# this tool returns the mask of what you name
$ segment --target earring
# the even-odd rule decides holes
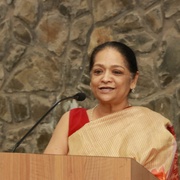
[[[135,91],[135,89],[131,89],[131,92],[134,93]]]

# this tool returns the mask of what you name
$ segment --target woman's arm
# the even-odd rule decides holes
[[[68,139],[69,123],[69,111],[62,116],[55,129],[49,143],[46,148],[44,152],[44,154],[59,154],[66,155],[68,152]]]

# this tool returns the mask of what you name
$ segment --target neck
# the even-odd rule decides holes
[[[96,106],[95,107],[92,113],[92,119],[95,119],[100,118],[109,114],[120,111],[130,106],[128,102],[125,102],[127,103],[116,105],[106,104],[102,104],[100,103]]]

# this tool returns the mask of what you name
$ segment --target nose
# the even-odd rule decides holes
[[[105,71],[103,75],[101,80],[103,81],[101,82],[108,83],[106,82],[111,82],[111,75],[109,71]]]

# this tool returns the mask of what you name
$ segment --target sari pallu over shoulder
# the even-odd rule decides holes
[[[80,155],[104,156],[123,157],[131,157],[141,164],[150,171],[157,177],[162,180],[165,178],[172,180],[178,180],[178,170],[176,174],[176,170],[178,169],[173,167],[177,166],[175,151],[176,153],[176,142],[174,136],[169,132],[169,127],[172,127],[170,121],[165,118],[157,113],[146,108],[140,107],[132,107],[116,113],[111,114],[93,121],[89,121],[86,110],[79,108],[76,110],[73,110],[70,116],[70,121],[73,121],[75,123],[73,119],[73,113],[76,111],[75,116],[78,121],[82,121],[80,125],[76,125],[76,129],[69,137],[69,154]],[[76,113],[79,112],[80,116]],[[70,127],[72,123],[74,123],[70,122]],[[175,177],[172,179],[169,177]]]

